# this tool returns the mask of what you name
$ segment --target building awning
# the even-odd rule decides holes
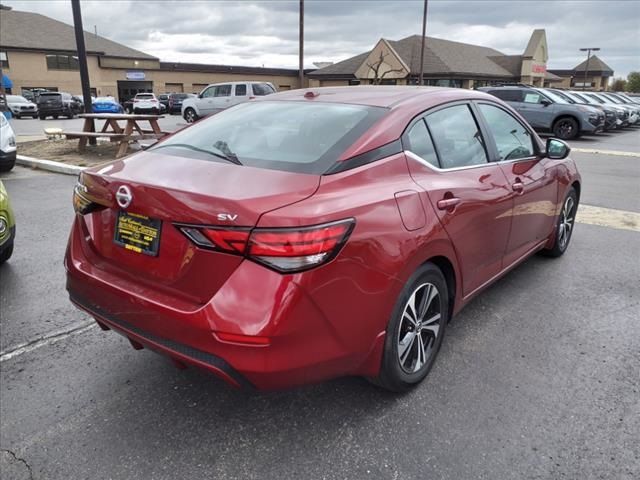
[[[3,74],[2,75],[1,84],[4,89],[9,89],[13,87],[13,84],[11,80],[7,75]]]

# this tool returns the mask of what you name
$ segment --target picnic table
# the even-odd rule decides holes
[[[115,158],[120,158],[126,154],[129,146],[129,142],[144,139],[152,138],[159,139],[170,133],[162,131],[158,124],[158,120],[164,116],[158,115],[101,113],[87,113],[78,115],[85,120],[82,132],[64,132],[66,139],[79,139],[79,150],[83,152],[89,139],[107,138],[112,142],[119,142],[119,147]],[[100,132],[96,130],[96,120],[105,120]],[[142,128],[142,122],[148,122],[150,128]],[[118,123],[124,121],[124,125]]]

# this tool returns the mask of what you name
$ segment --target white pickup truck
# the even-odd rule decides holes
[[[227,108],[247,101],[258,96],[262,96],[277,92],[274,85],[267,82],[230,82],[226,83],[212,84],[204,88],[196,98],[188,98],[183,101],[181,113],[183,117],[189,124],[200,118],[215,113]]]

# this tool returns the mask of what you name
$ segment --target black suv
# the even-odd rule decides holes
[[[82,112],[82,106],[71,94],[63,92],[41,92],[38,98],[38,108],[39,118],[42,120],[51,115],[55,120],[60,116],[65,116],[68,118],[74,118],[76,114]]]
[[[575,139],[582,134],[597,133],[604,130],[605,116],[602,111],[592,106],[572,104],[560,96],[544,89],[524,85],[510,86],[497,87],[484,87],[477,89],[491,94],[506,102],[520,113],[535,130],[542,132],[552,132],[556,137],[566,140]]]

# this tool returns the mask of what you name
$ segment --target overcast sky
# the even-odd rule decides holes
[[[298,1],[238,1],[232,2],[208,0],[193,1],[145,0],[82,0],[84,29],[92,32],[95,24],[100,35],[169,61],[297,68],[298,62]],[[630,70],[640,70],[640,0],[573,1],[543,0],[532,1],[430,0],[426,35],[492,47],[507,54],[522,54],[533,28],[546,28],[549,47],[549,68],[571,68],[586,58],[580,47],[600,47],[598,54],[615,72],[615,76],[626,76]],[[305,67],[312,67],[316,61],[338,61],[370,49],[382,37],[393,40],[420,33],[423,1],[385,0],[336,1],[326,0],[305,0]],[[18,10],[38,12],[72,24],[70,0],[0,0]]]

